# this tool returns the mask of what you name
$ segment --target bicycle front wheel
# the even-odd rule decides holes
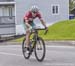
[[[42,61],[44,60],[46,51],[44,40],[40,37],[38,37],[35,47],[35,56],[37,60],[41,62]]]
[[[25,39],[26,41],[25,37],[22,44],[22,49],[23,55],[25,59],[29,59],[30,58],[30,54],[26,53],[27,49],[26,48]]]

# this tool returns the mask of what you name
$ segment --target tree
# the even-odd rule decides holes
[[[75,6],[75,0],[69,0],[69,13],[71,13],[71,11]]]

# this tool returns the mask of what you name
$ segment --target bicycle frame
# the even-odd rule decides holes
[[[36,47],[35,46],[38,39],[39,41],[38,30],[44,30],[46,29],[33,29],[31,32],[32,35],[33,33],[33,39],[32,37],[34,44],[33,42],[32,49]],[[45,31],[44,35],[45,34],[46,34],[47,31]]]
[[[35,28],[34,32],[31,33],[32,34],[33,33],[33,38],[32,39],[34,43],[33,42],[32,49],[35,47],[36,42],[38,39],[38,32]]]

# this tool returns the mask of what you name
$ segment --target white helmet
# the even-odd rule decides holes
[[[30,10],[33,12],[38,12],[39,10],[39,8],[35,5],[33,5]]]

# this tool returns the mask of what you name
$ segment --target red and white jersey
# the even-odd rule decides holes
[[[32,21],[36,18],[38,17],[40,20],[42,18],[40,13],[38,12],[34,14],[30,11],[29,11],[25,14],[24,19],[25,20]]]

